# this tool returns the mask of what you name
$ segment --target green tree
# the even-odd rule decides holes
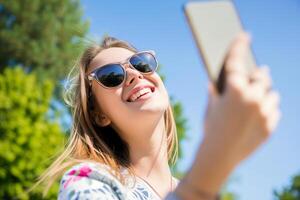
[[[74,63],[75,58],[81,50],[81,38],[84,37],[88,29],[88,23],[82,20],[82,12],[79,0],[54,0],[50,1],[36,0],[0,0],[0,73],[7,66],[21,65],[29,71],[36,70],[40,72],[38,77],[50,77],[56,80],[63,78]]]
[[[170,100],[176,125],[178,140],[178,161],[182,158],[182,147],[180,143],[184,140],[188,138],[187,137],[186,133],[188,129],[187,124],[187,119],[184,117],[183,112],[183,107],[181,103],[181,102],[175,100],[175,99],[171,94],[170,96]],[[175,165],[171,167],[171,168],[173,175],[180,179],[181,178],[184,176],[184,173],[179,170],[178,167],[178,162]],[[158,73],[163,82],[165,82],[166,76],[161,73],[161,71],[160,71],[162,66],[159,63],[158,72]]]
[[[224,200],[234,200],[238,199],[236,194],[235,194],[232,192],[226,191],[224,190],[221,194],[221,199]]]
[[[176,124],[178,140],[179,145],[178,148],[178,160],[182,159],[182,147],[180,144],[180,142],[187,138],[186,132],[187,130],[187,121],[183,114],[183,108],[181,103],[177,101],[176,102],[172,96],[170,97],[174,116]],[[176,164],[172,169],[172,170],[174,174],[177,178],[181,178],[183,174],[179,171],[178,166],[178,164]]]
[[[42,195],[42,188],[38,188],[31,193],[26,193],[26,190],[32,186],[36,182],[36,178],[44,171],[51,161],[49,158],[55,154],[63,147],[64,139],[64,135],[59,126],[54,120],[49,118],[48,114],[50,101],[53,90],[53,84],[49,81],[44,81],[40,84],[36,84],[36,74],[26,74],[23,69],[19,67],[13,68],[6,68],[0,76],[0,168],[0,199],[41,199]],[[57,199],[58,184],[56,182],[49,193],[48,199]]]
[[[285,187],[280,191],[274,191],[274,195],[276,200],[299,200],[300,198],[300,174],[298,174],[293,177],[292,178],[291,183],[290,185]]]
[[[80,0],[58,0],[48,1],[36,0],[32,1],[28,0],[13,0],[15,1],[0,0],[0,74],[10,73],[4,71],[7,66],[12,66],[19,65],[28,72],[35,72],[39,75],[34,77],[41,82],[46,76],[60,81],[64,78],[77,57],[82,50],[82,38],[84,38],[88,29],[88,22],[82,19],[82,12]],[[181,103],[172,100],[173,109],[178,132],[179,142],[185,138],[186,126],[186,121],[183,116]],[[57,91],[55,96],[60,100],[55,100],[55,105],[60,104],[61,97]],[[30,122],[35,121],[36,118],[29,115],[28,114],[26,120]],[[29,186],[23,182],[19,182],[19,188],[25,188]],[[22,91],[25,93],[32,92],[33,87],[27,87],[28,91]],[[179,160],[183,151],[179,145]],[[6,135],[6,130],[1,130],[1,134]],[[9,174],[4,169],[1,174]],[[13,113],[15,113],[15,108],[11,108]],[[8,121],[8,123],[13,123],[13,121]],[[12,120],[12,118],[5,120]],[[64,115],[61,119],[65,118]],[[69,115],[67,112],[65,115]]]

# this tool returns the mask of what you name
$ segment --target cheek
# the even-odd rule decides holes
[[[168,106],[170,102],[169,101],[169,95],[165,86],[163,82],[157,74],[157,76],[156,79],[157,77],[156,81],[158,85],[156,86],[158,87],[161,94],[160,95],[160,99],[161,97],[160,101],[164,104],[166,105],[164,106]]]
[[[155,77],[157,84],[158,82],[158,88],[159,86],[160,90],[163,94],[164,95],[167,97],[168,97],[168,93],[166,88],[162,80],[158,74],[156,72],[154,75],[154,79]]]
[[[170,102],[169,101],[169,95],[164,85],[162,85],[162,94],[164,101],[165,99],[166,106],[168,106]]]
[[[118,108],[120,103],[122,103],[120,100],[121,98],[119,89],[113,90],[108,90],[104,88],[100,87],[95,87],[94,94],[96,98],[96,101],[97,107],[101,110],[99,111],[109,116],[113,113],[110,113]]]

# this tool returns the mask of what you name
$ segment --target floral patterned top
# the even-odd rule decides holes
[[[106,165],[97,163],[89,162],[85,162],[76,165],[72,167],[72,168],[65,172],[60,182],[60,187],[58,196],[58,200],[80,200],[84,199],[111,200],[162,200],[151,187],[146,182],[141,179],[137,177],[135,183],[133,177],[127,176],[124,186],[118,179],[108,172],[110,168]],[[179,199],[174,192],[170,192],[165,198],[164,200],[179,200]],[[179,181],[173,177],[173,180],[177,185]],[[124,169],[121,173],[123,174],[129,173]]]

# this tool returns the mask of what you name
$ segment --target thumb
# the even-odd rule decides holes
[[[214,107],[217,95],[217,92],[215,87],[213,83],[210,81],[207,86],[208,92],[208,100],[206,109],[205,114],[206,115],[204,115],[206,119],[209,118],[212,108]]]
[[[217,97],[218,94],[214,84],[211,82],[209,82],[208,85],[209,101],[209,106],[214,102]]]
[[[208,85],[208,91],[210,96],[215,97],[217,95],[217,91],[214,84],[211,82],[209,82]]]

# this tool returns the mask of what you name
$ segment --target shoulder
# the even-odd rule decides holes
[[[124,187],[119,181],[119,180],[110,173],[110,167],[106,165],[98,163],[90,162],[86,162],[75,165],[65,172],[61,179],[60,184],[60,188],[58,196],[58,199],[62,200],[67,199],[78,199],[82,198],[87,199],[97,198],[102,199],[101,196],[105,199],[111,200],[118,199],[125,199],[126,192]]]

